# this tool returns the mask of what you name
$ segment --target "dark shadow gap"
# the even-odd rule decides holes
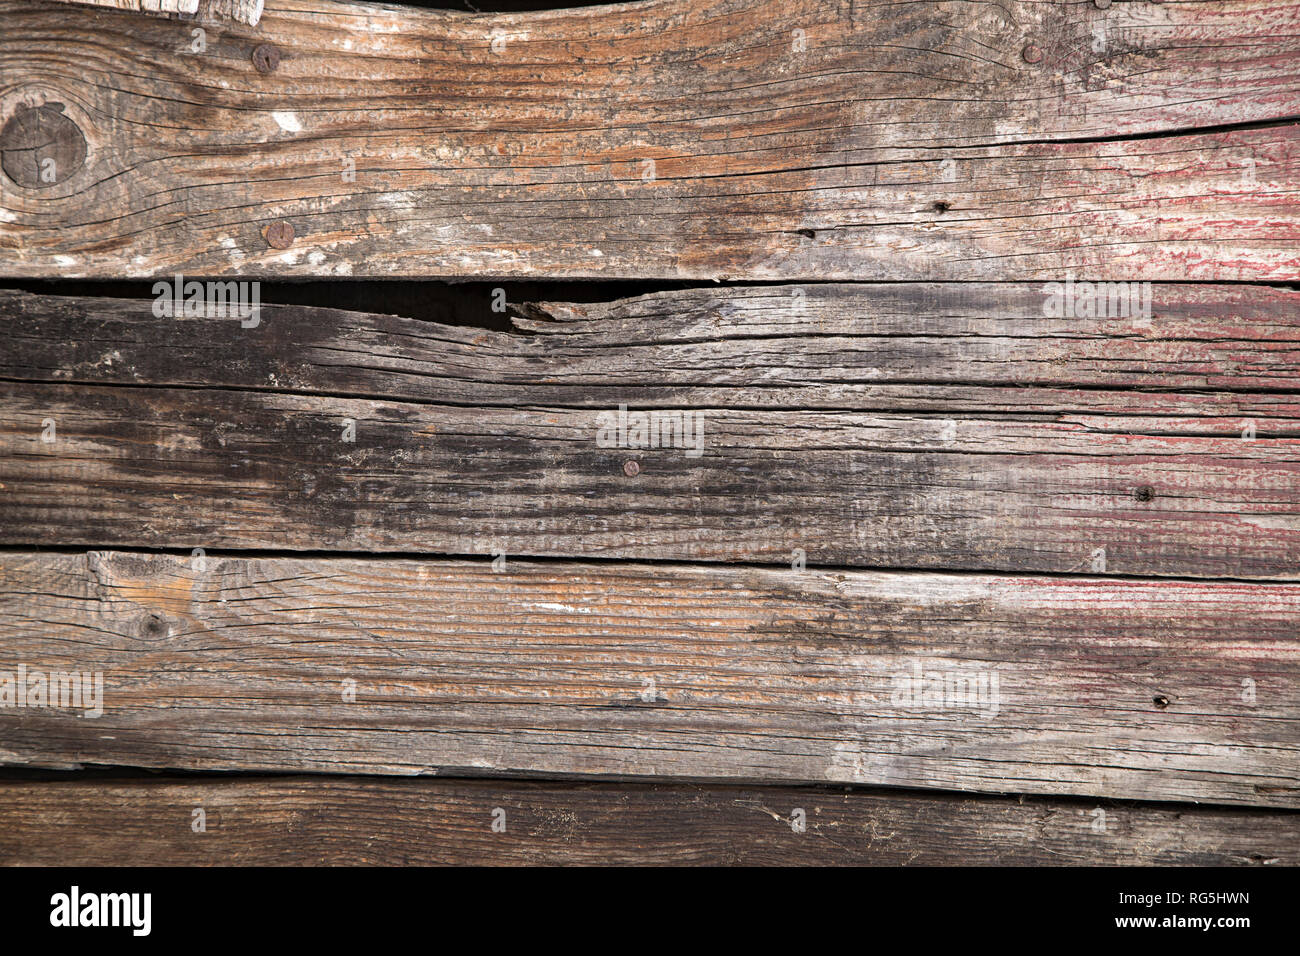
[[[402,0],[401,6],[433,10],[469,13],[522,13],[581,8],[607,5],[613,0]]]
[[[1199,585],[1229,584],[1269,587],[1300,585],[1300,577],[1269,577],[1197,576],[1107,571],[1000,569],[970,566],[925,567],[878,564],[849,565],[807,561],[804,573],[837,574],[887,574],[903,576],[932,576],[1005,578],[1023,580],[1028,578],[1091,581],[1176,582]],[[590,565],[680,568],[687,571],[710,572],[721,569],[735,571],[793,571],[790,559],[764,556],[738,559],[639,557],[598,554],[575,555],[512,553],[506,559],[519,564],[565,566]],[[444,563],[461,562],[490,566],[492,555],[438,551],[335,549],[242,549],[217,547],[203,549],[206,560],[226,559],[345,560],[363,562],[427,561]],[[20,543],[0,539],[0,555],[35,553],[70,556],[95,551],[155,556],[166,555],[189,559],[194,548],[71,542],[55,545]]]
[[[938,802],[1007,804],[1012,801],[1053,807],[1090,809],[1099,806],[1224,814],[1289,816],[1300,812],[1288,807],[1103,797],[1074,794],[1023,794],[1015,791],[1001,793],[846,783],[748,781],[734,778],[656,777],[616,774],[587,774],[527,771],[486,773],[482,771],[456,772],[450,767],[446,773],[401,775],[259,770],[251,771],[162,769],[89,764],[77,770],[12,767],[0,768],[0,786],[6,783],[72,782],[125,783],[151,781],[160,785],[196,783],[290,783],[297,781],[359,782],[380,784],[474,786],[489,790],[495,787],[509,787],[525,793],[528,788],[607,791],[611,795],[623,795],[636,790],[704,790],[741,794],[754,791],[802,791],[811,794],[853,793],[864,797],[911,798]]]
[[[397,316],[452,326],[518,332],[511,323],[512,310],[501,305],[541,302],[604,303],[665,291],[782,285],[899,285],[901,280],[848,281],[842,280],[729,280],[725,281],[621,279],[529,280],[350,279],[281,278],[257,280],[255,276],[219,275],[189,275],[187,278],[229,281],[260,281],[260,302],[270,305],[300,305]],[[41,295],[154,300],[153,283],[170,280],[171,276],[137,280],[49,279],[0,278],[0,288],[19,290]],[[1300,283],[1241,281],[1157,281],[1157,285],[1240,285],[1300,291]],[[1035,280],[1005,280],[978,284],[1035,285]],[[921,280],[914,284],[969,285],[973,283]],[[1111,281],[1085,274],[1078,281]]]
[[[510,313],[501,303],[544,302],[605,302],[657,292],[685,289],[708,284],[688,281],[604,280],[588,281],[496,281],[394,280],[280,279],[260,282],[260,303],[268,305],[297,305],[394,315],[446,325],[512,332]],[[4,279],[0,286],[45,295],[154,300],[153,286],[159,279],[114,281],[46,279],[34,280]],[[223,281],[246,279],[242,276],[216,276]]]

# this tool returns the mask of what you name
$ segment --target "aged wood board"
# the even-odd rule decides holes
[[[577,774],[800,783],[839,782],[968,791],[1061,794],[1287,807],[1300,806],[1300,701],[1294,693],[1300,661],[1300,585],[1057,578],[606,563],[265,557],[89,552],[0,555],[0,641],[13,658],[48,672],[101,673],[102,695],[84,706],[0,708],[0,752],[7,763],[56,767],[102,764],[184,769],[403,774]]]
[[[0,148],[0,266],[7,275],[116,278],[170,273],[321,276],[613,276],[706,279],[959,279],[1090,278],[1296,281],[1300,276],[1300,221],[1294,200],[1300,106],[1300,5],[1269,0],[1093,3],[922,3],[884,7],[861,0],[670,0],[515,15],[458,13],[319,0],[272,4],[255,27],[213,19],[198,50],[191,22],[29,0],[5,0]]]
[[[91,301],[5,294],[0,306],[15,335],[0,390],[8,414],[0,426],[0,543],[167,548],[254,548],[738,561],[788,564],[799,551],[813,564],[1032,572],[1080,572],[1291,580],[1300,579],[1300,453],[1295,400],[1284,385],[1296,361],[1296,293],[1160,285],[1161,311],[1154,320],[1044,323],[1023,313],[1044,300],[1041,288],[829,287],[672,293],[619,304],[528,336],[300,307],[265,307],[253,328],[229,318],[194,321],[156,317],[149,301]],[[661,419],[651,433],[632,426],[648,409]]]
[[[0,324],[0,864],[672,863],[1294,865],[1300,802],[1300,124],[1300,4],[1245,0],[873,4],[860,0],[664,0],[518,15],[306,0],[0,0],[0,285]],[[362,312],[260,301],[259,279],[493,279],[492,312],[459,327],[395,315],[379,281]],[[634,294],[506,294],[511,280],[644,279]],[[151,279],[155,298],[111,298],[67,279]]]
[[[257,779],[178,779],[64,782],[0,782],[0,865],[388,865],[993,865],[997,866],[1124,865],[1295,866],[1300,845],[1300,815],[1273,811],[1007,798],[810,788],[448,780],[385,780],[319,776]]]

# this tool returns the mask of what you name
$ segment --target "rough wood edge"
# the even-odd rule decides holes
[[[256,26],[260,19],[264,8],[264,0],[43,0],[47,2],[96,7],[168,16],[196,17],[201,20],[222,19],[231,19],[250,26]]]

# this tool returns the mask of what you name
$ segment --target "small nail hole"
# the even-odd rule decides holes
[[[796,231],[801,236],[810,239],[816,238],[816,232],[812,229],[803,228]]]
[[[1134,497],[1141,502],[1150,502],[1155,496],[1154,489],[1150,486],[1140,486],[1134,493]]]
[[[933,204],[934,211],[942,213],[951,210],[951,204],[946,201],[935,201]]]
[[[1153,704],[1159,709],[1166,709],[1169,705],[1170,701],[1165,695],[1158,695],[1153,698]]]

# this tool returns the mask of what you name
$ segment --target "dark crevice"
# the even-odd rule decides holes
[[[1201,585],[1230,584],[1265,586],[1294,586],[1300,582],[1300,571],[1295,578],[1262,577],[1248,578],[1227,576],[1201,577],[1152,573],[1141,574],[1106,571],[1056,571],[1029,569],[1012,570],[959,566],[928,567],[869,564],[854,565],[806,563],[804,571],[793,571],[790,560],[628,557],[588,554],[570,556],[507,553],[507,572],[510,563],[564,566],[593,564],[630,567],[675,567],[709,573],[719,568],[735,571],[788,571],[794,574],[810,573],[833,574],[885,573],[901,575],[1007,578],[1022,581],[1027,578],[1131,581],[1152,583],[1181,582]],[[468,562],[490,566],[493,555],[426,551],[400,551],[293,549],[234,549],[204,547],[204,559],[309,560]],[[58,545],[0,543],[0,555],[33,553],[74,556],[91,552],[113,552],[146,556],[169,555],[190,560],[193,555],[193,547],[149,547],[66,543]]]
[[[515,332],[509,307],[500,312],[501,295],[497,290],[503,290],[505,303],[532,301],[602,303],[654,293],[712,285],[708,283],[677,281],[612,280],[579,281],[498,281],[392,280],[279,279],[260,282],[260,302],[265,305],[300,305],[376,314],[387,314],[452,326]],[[2,280],[5,288],[52,296],[78,296],[153,301],[153,284],[171,277],[145,280]],[[186,278],[240,281],[257,277],[187,274]]]
[[[0,768],[0,784],[79,781],[109,784],[147,781],[162,784],[211,783],[221,781],[236,783],[283,783],[325,779],[339,783],[403,784],[416,788],[426,785],[479,786],[487,788],[500,783],[557,788],[608,789],[612,794],[625,794],[632,790],[705,789],[744,795],[756,790],[801,790],[811,795],[851,793],[891,798],[906,797],[943,802],[1004,804],[1012,800],[1022,804],[1091,810],[1099,806],[1170,811],[1180,813],[1207,812],[1257,817],[1263,814],[1282,816],[1300,813],[1293,808],[1198,802],[1191,808],[1187,802],[1072,795],[976,792],[846,783],[765,781],[750,784],[731,778],[660,777],[552,772],[486,772],[477,768],[439,770],[436,776],[420,775],[335,773],[324,771],[238,771],[141,768],[127,765],[85,764],[77,771],[22,767]]]
[[[265,305],[294,305],[398,316],[456,327],[475,328],[522,334],[512,323],[512,313],[535,318],[522,303],[604,304],[663,292],[733,288],[835,285],[868,287],[912,285],[966,287],[977,285],[1039,286],[1051,280],[982,280],[978,282],[930,280],[757,279],[695,280],[595,279],[552,280],[328,279],[278,277],[272,280],[232,274],[186,274],[186,279],[260,282],[260,302]],[[142,280],[48,279],[6,278],[0,281],[0,288],[51,296],[92,297],[154,301],[153,283],[171,280],[171,275]],[[1300,282],[1237,280],[1152,280],[1153,285],[1176,287],[1208,285],[1233,286],[1300,291]],[[1131,281],[1086,273],[1074,276],[1076,282]],[[817,236],[815,229],[790,230],[811,239]],[[507,305],[501,312],[502,297]]]
[[[447,381],[466,387],[485,386],[526,392],[520,400],[473,398],[462,403],[446,397],[429,398],[378,391],[340,391],[310,386],[215,385],[180,382],[120,382],[71,378],[41,379],[0,375],[0,383],[84,388],[270,394],[446,408],[504,408],[541,411],[606,410],[609,391],[657,390],[683,392],[706,389],[716,393],[731,387],[739,393],[812,389],[818,387],[926,387],[936,389],[1017,389],[1024,397],[1061,391],[1183,397],[1273,396],[1285,398],[1300,395],[1300,389],[1224,386],[1213,388],[1137,385],[1083,385],[1056,383],[1026,385],[1022,382],[997,380],[928,380],[878,377],[853,381],[820,381],[809,384],[770,382],[754,382],[741,385],[661,382],[557,383],[481,380],[446,377]],[[1056,422],[1076,416],[1123,419],[1142,418],[1203,418],[1213,420],[1293,421],[1287,415],[1267,415],[1260,411],[1241,411],[1234,414],[1175,412],[1138,408],[1123,412],[1090,407],[988,410],[858,404],[851,406],[769,404],[701,402],[667,394],[659,398],[645,398],[634,403],[639,411],[685,408],[742,413],[783,413],[887,415],[912,415],[945,419],[991,421],[995,420]],[[548,400],[543,393],[546,388],[569,390],[586,389],[593,397],[587,402]],[[1189,429],[1178,432],[1159,432],[1153,437],[1223,437],[1222,431]],[[410,371],[412,378],[434,377]]]
[[[467,13],[520,13],[541,12],[564,9],[578,9],[591,6],[607,5],[611,0],[402,0],[402,6]]]

